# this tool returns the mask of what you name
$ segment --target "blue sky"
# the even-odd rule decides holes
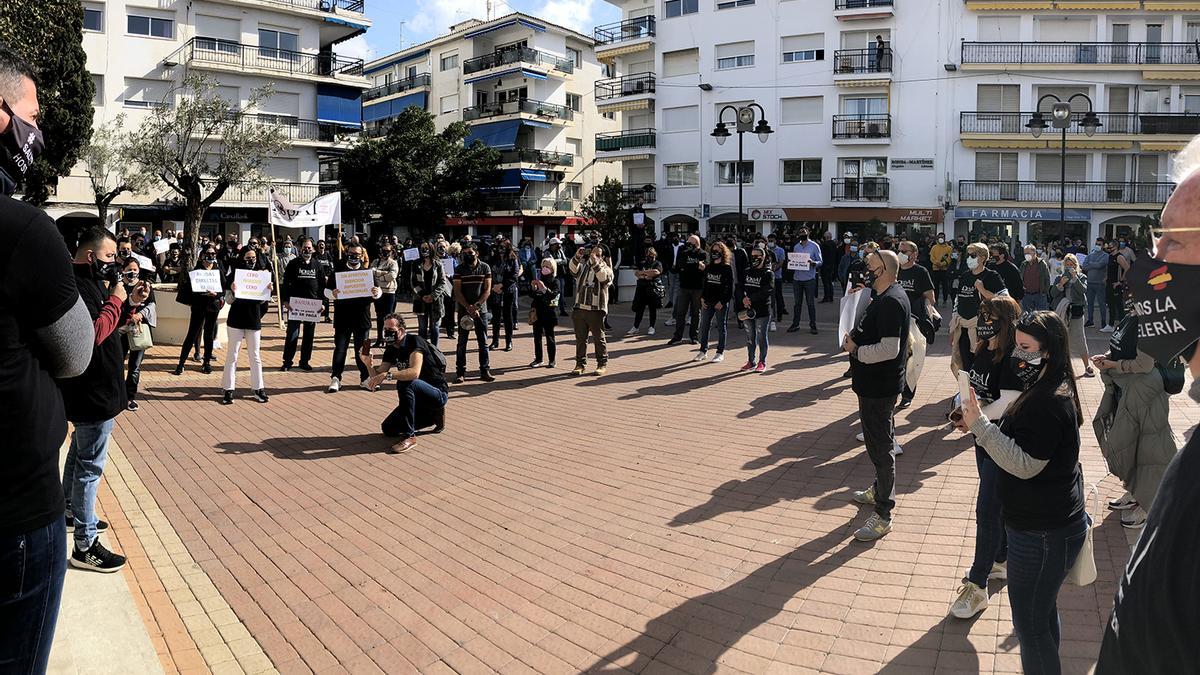
[[[373,26],[365,35],[340,45],[337,51],[342,54],[359,57],[369,60],[383,56],[398,50],[402,34],[404,46],[411,46],[446,32],[451,24],[471,18],[485,18],[487,0],[366,0],[366,14],[373,22]],[[590,35],[594,26],[619,19],[619,9],[603,0],[494,0],[496,16],[521,11]]]

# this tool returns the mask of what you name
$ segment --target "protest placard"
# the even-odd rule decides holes
[[[787,270],[809,271],[811,262],[810,254],[806,252],[788,252]]]
[[[189,276],[193,293],[202,293],[211,292],[219,294],[223,293],[220,273],[217,269],[209,270],[196,269],[189,272]]]
[[[450,278],[454,276],[455,268],[453,259],[449,258],[446,258],[441,260],[443,268],[446,278]]]
[[[853,332],[859,319],[870,301],[870,292],[866,289],[846,295],[840,300],[840,309],[838,339],[839,346],[844,340],[845,336]]]
[[[419,257],[419,249],[415,248],[403,249],[403,261],[416,261]]]
[[[291,321],[314,322],[319,322],[321,318],[322,308],[322,301],[318,299],[314,299],[293,297],[288,300],[289,309],[288,318]]]
[[[132,257],[138,261],[140,270],[146,272],[154,272],[156,268],[150,258],[134,253]]]
[[[259,301],[268,301],[271,297],[271,276],[269,272],[240,269],[234,271],[234,297],[239,299]]]
[[[372,295],[371,290],[374,286],[373,273],[371,269],[336,272],[336,284],[339,300],[368,297]]]
[[[177,243],[177,240],[173,239],[162,239],[153,243],[153,246],[155,254],[164,254],[170,249],[171,245]]]

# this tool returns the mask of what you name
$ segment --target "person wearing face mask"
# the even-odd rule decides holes
[[[709,260],[704,271],[704,286],[701,294],[700,349],[693,361],[704,361],[707,356],[710,327],[715,319],[718,335],[717,351],[713,358],[714,364],[723,361],[727,335],[727,320],[728,308],[733,298],[734,284],[734,275],[732,267],[732,254],[724,243],[718,242],[710,247]]]
[[[842,350],[850,355],[852,389],[856,395],[867,453],[875,468],[875,480],[871,488],[852,494],[857,503],[874,507],[874,512],[853,536],[860,541],[873,541],[890,533],[892,525],[892,510],[895,506],[895,448],[894,410],[905,385],[905,373],[910,339],[911,311],[908,298],[898,283],[899,259],[896,253],[889,251],[874,251],[864,260],[867,266],[865,280],[873,295],[855,329],[843,337]]]
[[[82,234],[74,261],[74,271],[79,292],[93,319],[94,347],[90,363],[82,375],[58,381],[68,421],[72,422],[74,429],[63,472],[63,490],[66,496],[67,512],[74,530],[74,549],[69,562],[74,567],[112,573],[125,565],[125,558],[109,551],[97,540],[98,533],[108,526],[95,516],[95,498],[107,456],[108,440],[118,414],[126,409],[128,403],[119,330],[150,294],[150,283],[137,281],[131,294],[127,292],[116,265],[114,238],[104,229],[96,226]]]
[[[676,296],[672,321],[668,323],[675,326],[674,334],[667,344],[672,345],[682,343],[684,331],[690,320],[689,340],[690,344],[696,344],[699,330],[699,313],[700,299],[704,284],[705,254],[698,236],[693,235],[688,237],[685,248],[677,254],[675,271],[678,276],[678,292]]]
[[[816,323],[816,309],[817,273],[823,263],[821,249],[819,245],[809,239],[809,232],[807,228],[801,228],[798,233],[798,242],[793,246],[792,253],[806,253],[809,257],[809,266],[807,270],[793,270],[793,281],[794,303],[792,322],[786,332],[797,332],[800,328],[801,312],[806,300],[808,304],[808,314],[811,334],[816,335],[818,331]]]
[[[976,356],[969,374],[970,385],[990,418],[1000,420],[1009,404],[1040,375],[1040,371],[1026,362],[1011,356],[1015,346],[1015,325],[1021,313],[1020,306],[1010,297],[998,296],[981,302],[977,330],[978,342],[975,349]],[[1007,544],[997,486],[999,468],[983,448],[975,443],[975,457],[979,481],[976,502],[976,520],[974,554],[972,564],[950,608],[950,615],[960,619],[968,619],[985,610],[988,604],[988,580],[1007,578]],[[961,405],[948,415],[954,428],[963,432],[969,431],[962,420]]]
[[[280,269],[285,270],[290,263],[298,257],[298,251],[294,243],[290,239],[284,242],[279,260]]]
[[[856,239],[845,237],[843,246],[844,252],[839,260],[838,269],[838,278],[843,290],[843,296],[849,289],[849,271],[852,264],[860,258],[859,252],[860,248]]]
[[[445,306],[444,299],[451,296],[451,282],[446,276],[440,261],[434,258],[431,245],[424,241],[419,247],[419,258],[412,270],[412,279],[409,286],[413,289],[413,310],[418,320],[418,335],[436,347],[439,339],[441,321]]]
[[[558,303],[557,272],[553,258],[545,256],[535,277],[530,284],[531,299],[530,322],[532,324],[535,356],[529,367],[536,368],[543,364],[543,351],[542,340],[545,339],[545,355],[548,361],[547,368],[556,367],[556,345],[555,330],[558,324],[557,307]]]
[[[158,280],[164,283],[178,283],[181,270],[181,252],[178,244],[173,244],[163,256],[158,266]]]
[[[369,373],[361,357],[360,347],[368,341],[371,325],[370,312],[374,299],[380,297],[382,290],[377,286],[372,287],[370,297],[340,298],[336,278],[338,273],[370,269],[364,248],[359,244],[352,243],[344,249],[345,257],[328,280],[324,293],[334,304],[334,349],[331,367],[331,380],[326,393],[337,393],[341,388],[341,380],[344,372],[347,350],[353,353],[362,389],[373,390],[368,386]]]
[[[787,252],[785,248],[779,245],[779,240],[777,236],[773,236],[767,240],[768,264],[774,271],[772,307],[773,316],[771,322],[770,330],[777,330],[777,322],[782,322],[784,317],[789,313],[786,309],[784,295],[784,278],[786,267]],[[741,305],[739,298],[735,305]]]
[[[122,353],[128,355],[125,384],[128,403],[126,409],[131,412],[137,411],[139,406],[136,400],[142,362],[145,356],[145,349],[132,349],[131,336],[143,331],[150,332],[156,325],[156,307],[154,294],[152,288],[143,302],[137,306],[133,306],[127,322],[120,328]],[[140,262],[132,258],[125,261],[121,271],[121,282],[125,287],[127,296],[131,296],[140,279]]]
[[[550,237],[547,250],[542,257],[549,257],[554,260],[557,277],[556,279],[559,296],[559,305],[557,310],[560,317],[568,316],[566,307],[570,298],[565,294],[567,275],[567,266],[568,258],[563,249],[561,240],[556,237]]]
[[[432,427],[431,433],[439,433],[445,429],[445,409],[448,399],[445,358],[438,349],[422,338],[408,331],[404,318],[399,314],[393,313],[385,317],[383,337],[380,341],[384,348],[379,365],[375,364],[369,344],[364,344],[360,356],[370,372],[369,385],[374,390],[390,376],[396,382],[399,404],[381,423],[381,432],[388,437],[401,439],[387,451],[393,454],[404,454],[415,448],[417,429]],[[400,367],[398,372],[392,373],[392,368]]]
[[[505,343],[504,351],[512,351],[512,335],[517,322],[519,284],[524,271],[520,264],[518,254],[509,241],[504,239],[495,249],[490,267],[493,275],[493,291],[488,300],[494,300],[494,321],[492,325],[492,336],[491,349],[498,349],[501,324],[503,324]]]
[[[987,266],[997,272],[1003,280],[1009,295],[1019,302],[1023,301],[1024,293],[1024,285],[1020,270],[1011,261],[1008,247],[1003,244],[992,244],[989,249],[990,256]]]
[[[457,268],[459,264],[459,255],[462,249],[460,245],[456,243],[452,245],[444,240],[439,239],[434,246],[435,262],[445,265],[445,261],[449,261],[450,266],[454,273],[447,275],[452,285],[457,272]],[[447,338],[454,339],[455,335],[457,310],[457,303],[452,293],[445,298],[442,318],[442,327],[446,332]]]
[[[956,375],[959,370],[971,370],[974,346],[977,342],[976,329],[980,301],[992,299],[998,293],[1008,294],[1003,280],[997,272],[986,267],[990,252],[986,244],[972,243],[965,250],[967,272],[959,276],[956,282],[954,312],[950,325],[951,369]]]
[[[314,258],[321,266],[321,278],[327,279],[333,274],[335,259],[332,247],[328,246],[325,240],[318,240],[316,243],[316,252]],[[322,297],[323,313],[323,321],[327,323],[331,321],[329,309],[331,303],[327,297]]]
[[[189,275],[181,275],[176,298],[177,302],[189,306],[190,310],[189,323],[180,353],[177,365],[172,374],[178,376],[183,374],[185,361],[190,351],[197,349],[203,334],[204,356],[201,372],[207,374],[212,372],[211,366],[219,313],[224,305],[223,295],[212,291],[194,292]],[[202,247],[195,269],[200,270],[217,270],[223,279],[226,273],[221,270],[215,245],[210,244]]]
[[[1086,278],[1080,273],[1077,259],[1071,254],[1064,258],[1063,272],[1050,288],[1050,299],[1056,311],[1067,326],[1070,348],[1083,364],[1082,377],[1093,377],[1095,372],[1091,364],[1083,325],[1086,299]]]
[[[1024,311],[1033,311],[1049,309],[1048,296],[1050,292],[1050,283],[1051,275],[1049,267],[1041,257],[1037,247],[1031,244],[1024,247],[1024,258],[1020,267],[1023,294],[1020,300],[1021,306]]]
[[[935,289],[935,299],[938,304],[951,301],[952,295],[952,269],[955,259],[953,255],[954,247],[948,242],[944,233],[939,232],[935,242],[930,248],[929,252],[931,267],[931,274]]]
[[[487,334],[489,315],[487,301],[492,293],[493,275],[490,266],[480,260],[479,253],[474,244],[468,243],[463,245],[460,264],[453,279],[453,297],[465,328],[460,324],[456,353],[456,371],[455,384],[466,382],[467,345],[473,331],[477,343],[480,372],[480,380],[491,383],[495,379],[490,370],[490,358],[488,353]]]
[[[608,357],[604,321],[608,311],[608,294],[613,272],[603,256],[603,249],[580,247],[568,264],[575,281],[576,295],[572,317],[576,341],[576,365],[571,374],[575,376],[582,375],[586,369],[587,339],[590,333],[593,339],[597,365],[594,374],[601,377],[606,372]]]
[[[917,263],[918,249],[914,242],[905,240],[898,244],[898,258],[900,265],[897,282],[908,298],[911,312],[910,336],[912,336],[912,346],[906,367],[906,381],[898,408],[905,409],[911,406],[922,370],[927,348],[932,342],[940,326],[941,317],[937,311],[933,281],[928,270]]]
[[[323,299],[323,290],[328,284],[325,268],[316,256],[316,250],[311,239],[303,236],[300,241],[299,255],[284,268],[280,297],[285,315],[290,311],[290,302],[293,297],[314,300]],[[293,367],[298,342],[303,334],[300,350],[299,369],[306,371],[312,371],[311,360],[316,323],[289,319],[288,322],[280,371],[286,372]]]
[[[227,333],[228,337],[227,354],[222,376],[222,405],[231,405],[234,401],[236,368],[243,340],[246,344],[246,354],[249,361],[251,390],[254,400],[260,403],[268,402],[263,375],[260,347],[261,341],[261,320],[267,309],[268,301],[263,301],[237,298],[236,270],[262,271],[257,250],[247,245],[235,261],[235,266],[225,272],[224,285],[226,289],[225,301],[231,306],[227,321]],[[268,292],[274,284],[268,283]]]
[[[646,335],[654,335],[657,311],[662,306],[666,293],[663,264],[658,261],[658,248],[653,245],[647,245],[644,257],[634,272],[637,281],[632,306],[634,321],[626,335],[631,336],[639,333],[644,311],[649,311],[649,323]]]
[[[823,233],[820,246],[823,263],[819,269],[823,292],[820,303],[830,303],[834,302],[833,287],[833,278],[838,268],[838,254],[839,248],[831,231],[827,230]]]
[[[1060,671],[1057,594],[1084,545],[1092,519],[1086,514],[1083,478],[1079,458],[1082,411],[1071,364],[1066,327],[1055,312],[1041,311],[1023,314],[1016,325],[1013,356],[1039,372],[1038,378],[1014,400],[996,423],[985,414],[973,389],[962,407],[962,423],[998,467],[997,486],[1008,541],[1007,592],[1025,673],[1052,673]]]
[[[1087,320],[1084,327],[1094,327],[1094,309],[1098,304],[1102,327],[1108,325],[1106,298],[1106,282],[1109,259],[1109,255],[1105,249],[1106,243],[1104,239],[1098,237],[1093,248],[1081,263],[1081,267],[1086,274],[1087,282]]]
[[[394,312],[396,304],[396,297],[400,267],[395,257],[394,249],[390,243],[379,247],[379,257],[371,263],[375,286],[381,288],[381,294],[374,302],[377,332],[376,340],[382,339],[384,317]]]
[[[749,268],[740,280],[742,289],[739,313],[744,317],[743,324],[747,332],[747,346],[748,360],[739,370],[744,371],[766,372],[767,364],[768,340],[771,306],[775,276],[770,260],[773,256],[764,244],[756,244],[750,255]]]

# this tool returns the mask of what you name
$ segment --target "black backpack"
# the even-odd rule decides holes
[[[425,358],[429,359],[434,368],[444,376],[447,369],[447,359],[443,352],[436,346],[419,336],[415,336],[418,341],[418,346]]]
[[[1185,373],[1187,365],[1182,356],[1177,356],[1166,365],[1155,363],[1156,368],[1163,379],[1164,389],[1169,395],[1179,394],[1183,391],[1185,383]]]

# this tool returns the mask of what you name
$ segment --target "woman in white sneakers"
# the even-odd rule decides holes
[[[265,390],[260,349],[261,320],[267,309],[268,302],[236,298],[235,294],[237,290],[236,270],[257,271],[269,275],[267,270],[258,270],[258,253],[255,249],[248,247],[242,250],[225,278],[226,288],[226,300],[230,307],[227,323],[228,340],[226,361],[223,372],[222,384],[223,392],[222,405],[231,405],[234,399],[235,376],[241,344],[244,339],[250,367],[250,379],[253,398],[260,403],[265,403],[269,400]],[[268,292],[274,284],[268,283]]]

